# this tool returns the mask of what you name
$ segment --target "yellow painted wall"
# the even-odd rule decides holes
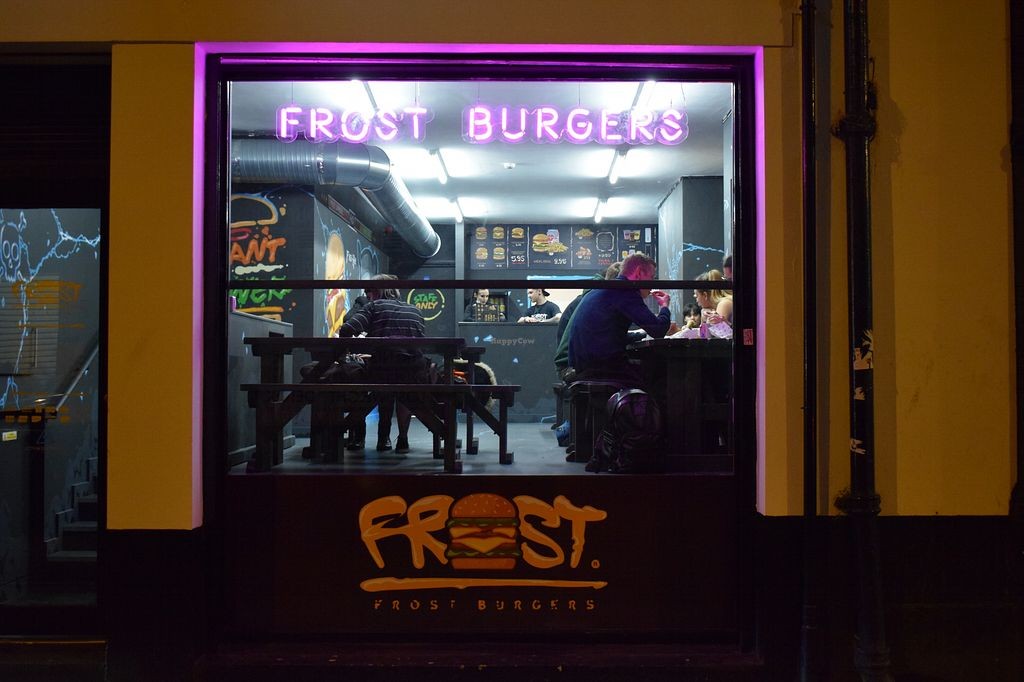
[[[922,3],[918,2],[872,3],[870,18],[871,48],[879,94],[878,132],[871,148],[877,478],[884,514],[917,515],[1005,514],[1016,473],[1014,456],[1016,439],[1013,341],[1012,238],[1008,144],[1009,136],[1008,5],[1001,0],[975,2]],[[849,483],[848,467],[839,466],[848,435],[846,320],[836,317],[832,342],[831,489],[833,496]],[[833,310],[846,308],[844,171],[842,143],[833,141]],[[844,106],[840,33],[833,51],[833,120]],[[981,287],[964,287],[956,279],[980,278]]]
[[[109,327],[108,528],[193,528],[201,522],[198,474],[196,406],[201,392],[194,378],[192,234],[193,216],[193,47],[189,45],[118,45],[113,48],[111,158],[112,171],[109,230]]]
[[[883,132],[877,143],[874,221],[881,236],[876,262],[881,260],[878,307],[890,309],[894,377],[883,377],[896,387],[893,404],[879,405],[894,426],[895,474],[898,493],[896,511],[901,514],[998,514],[1007,512],[1015,447],[1012,268],[1008,153],[1009,97],[1007,3],[999,0],[967,3],[928,3],[928,11],[918,11],[920,3],[881,3],[872,27],[889,39],[877,56],[879,81],[886,84],[880,95],[879,122]],[[985,283],[975,289],[954,282],[960,278],[978,278]]]
[[[766,45],[767,214],[765,443],[767,459],[761,509],[770,515],[801,512],[801,301],[799,55],[793,41],[797,0],[650,1],[642,9],[609,0],[568,0],[556,6],[545,0],[525,0],[514,5],[465,0],[395,1],[386,6],[362,2],[251,1],[122,3],[115,0],[7,0],[0,42],[113,42],[114,83],[111,209],[110,524],[122,528],[190,528],[197,522],[198,485],[192,415],[199,384],[192,374],[192,270],[153,270],[156,234],[180,237],[175,248],[192,247],[192,42],[197,40],[478,42]],[[874,159],[876,410],[879,482],[885,513],[1004,514],[1013,477],[1012,454],[1015,441],[1007,137],[1006,2],[953,0],[945,3],[872,3],[871,31],[881,103]],[[848,481],[846,294],[842,146],[833,141],[831,336],[823,340],[830,352],[830,412],[820,422],[829,429],[830,497]],[[983,275],[991,281],[977,310],[986,331],[959,329],[949,314],[952,306],[978,303],[948,283],[951,277]],[[139,291],[151,273],[172,281],[174,309],[146,310]],[[833,111],[821,115],[834,117],[842,106],[842,8],[833,16]],[[165,384],[158,390],[138,376],[140,366],[158,367]],[[159,316],[159,332],[143,323]]]
[[[802,261],[800,113],[799,51],[792,49],[772,49],[765,52],[765,106],[766,264],[763,276],[766,315],[764,321],[766,352],[763,438],[765,445],[765,464],[758,509],[768,514],[799,514],[802,509],[802,298],[801,273]]]
[[[358,0],[148,0],[142,3],[119,0],[5,0],[0,42],[95,41],[221,41],[460,42],[658,44],[783,44],[789,37],[796,0],[647,0],[637,5],[614,0],[522,0],[512,3],[483,0],[396,0],[383,4]]]

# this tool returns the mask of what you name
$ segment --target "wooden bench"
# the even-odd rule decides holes
[[[581,380],[569,384],[568,391],[570,398],[570,427],[572,436],[573,452],[569,461],[578,462],[588,462],[594,454],[597,439],[604,426],[606,418],[606,406],[609,398],[623,386],[610,382]]]
[[[444,457],[446,473],[461,473],[462,467],[457,455],[457,411],[464,411],[467,419],[467,453],[477,454],[477,441],[473,436],[473,414],[479,415],[499,438],[499,463],[512,464],[514,454],[508,451],[507,412],[521,386],[479,384],[297,383],[241,384],[240,389],[247,392],[249,405],[256,410],[256,451],[247,469],[254,472],[267,471],[283,457],[282,428],[307,404],[311,405],[311,446],[314,452],[322,452],[336,458],[344,429],[364,417],[376,404],[371,394],[392,393],[434,434],[434,457]],[[487,392],[498,399],[499,415],[494,417],[479,396]]]

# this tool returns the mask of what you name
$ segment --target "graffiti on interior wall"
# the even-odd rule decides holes
[[[331,231],[328,236],[327,241],[325,267],[326,271],[325,279],[338,280],[345,280],[346,256],[343,239],[340,233],[336,231]],[[325,319],[327,324],[329,337],[336,335],[344,320],[345,314],[348,309],[348,290],[338,288],[327,290],[325,306]]]
[[[323,279],[334,280],[357,279],[368,279],[380,272],[380,257],[368,239],[354,229],[333,211],[329,210],[319,201],[314,204],[315,214],[321,231],[323,247],[320,253],[321,262],[317,264],[317,271],[323,273]],[[360,292],[346,288],[338,287],[325,290],[323,297],[322,333],[328,336],[335,336]]]
[[[681,248],[677,248],[668,262],[669,271],[665,279],[676,280],[680,279],[680,273],[682,265],[684,253],[693,252],[705,252],[709,254],[717,254],[713,257],[709,256],[707,270],[721,267],[721,261],[725,254],[722,249],[684,242]],[[697,261],[704,260],[698,256]]]
[[[284,260],[284,253],[288,243],[287,237],[274,233],[280,219],[287,211],[287,205],[278,206],[264,194],[236,194],[231,197],[231,217],[241,216],[230,223],[230,258],[231,280],[283,280],[287,278],[287,266]],[[235,299],[239,311],[279,320],[289,304],[288,297],[292,289],[233,289],[230,293]]]
[[[691,253],[699,254],[694,259],[703,267],[702,272],[714,269],[720,269],[722,260],[725,254],[722,249],[687,242],[683,242],[681,247],[677,247],[668,259],[668,271],[664,278],[670,280],[678,280],[682,278],[684,254]],[[692,302],[692,298],[684,300],[678,295],[678,291],[673,291],[670,305],[670,311],[674,320],[682,319],[682,309],[688,303]],[[688,278],[695,279],[698,273],[687,273]]]
[[[26,362],[36,361],[32,342],[41,327],[55,331],[58,324],[56,313],[62,303],[78,302],[82,287],[81,283],[60,280],[61,263],[78,254],[91,252],[98,261],[100,240],[97,210],[84,213],[57,210],[22,210],[0,209],[0,312],[3,320],[5,344],[4,376],[0,374],[0,409],[20,409],[21,396],[16,376],[24,374]],[[78,216],[91,216],[93,225],[86,230],[74,225],[65,225],[60,213]]]

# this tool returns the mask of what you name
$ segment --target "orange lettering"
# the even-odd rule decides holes
[[[555,509],[546,503],[531,496],[516,496],[514,500],[520,512],[520,532],[524,540],[533,541],[545,546],[553,552],[553,556],[547,556],[538,552],[524,542],[521,546],[524,561],[535,568],[550,568],[564,563],[565,555],[561,547],[549,537],[538,530],[527,520],[527,516],[535,516],[541,519],[544,526],[551,528],[559,527],[561,520]]]
[[[554,501],[554,507],[561,517],[571,521],[571,535],[573,544],[570,559],[570,566],[576,568],[579,564],[582,555],[585,542],[585,529],[587,521],[597,521],[604,520],[607,516],[606,512],[590,506],[576,507],[565,497],[559,494]]]
[[[232,263],[239,262],[244,265],[250,265],[253,261],[262,262],[270,250],[269,262],[272,263],[276,262],[276,252],[277,248],[287,243],[287,239],[282,237],[267,239],[254,239],[250,240],[244,252],[239,242],[232,242],[230,252],[230,259]]]
[[[442,564],[448,563],[444,554],[446,545],[431,536],[429,532],[443,529],[447,518],[447,512],[453,500],[450,496],[439,495],[422,498],[407,507],[404,499],[398,496],[388,496],[371,501],[360,510],[359,523],[362,539],[378,568],[383,568],[385,564],[377,544],[380,539],[393,536],[404,536],[409,540],[413,565],[418,569],[423,569],[425,562],[424,548],[428,549]],[[405,514],[408,519],[407,525],[388,526],[397,518]]]

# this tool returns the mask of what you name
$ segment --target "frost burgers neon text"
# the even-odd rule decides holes
[[[475,144],[501,142],[513,144],[522,142],[583,144],[591,142],[607,145],[678,145],[686,139],[689,131],[685,112],[674,108],[660,111],[637,109],[623,111],[577,107],[565,111],[553,106],[540,106],[532,109],[521,106],[492,106],[478,104],[464,108],[462,118],[462,134],[465,141]],[[275,127],[277,138],[291,143],[300,135],[313,142],[389,142],[404,139],[422,142],[426,139],[428,125],[434,118],[433,112],[421,106],[411,106],[400,109],[379,109],[375,111],[335,110],[324,107],[307,107],[291,104],[277,108]]]

